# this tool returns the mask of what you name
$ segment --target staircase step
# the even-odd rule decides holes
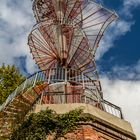
[[[22,97],[27,100],[28,100],[29,103],[30,101],[31,105],[33,103],[35,99],[28,94],[23,94]]]
[[[4,110],[5,113],[10,114],[15,114],[15,115],[19,113],[13,112],[9,112],[11,111]]]
[[[30,106],[30,104],[24,101],[22,101],[19,99],[15,98],[13,102],[17,102],[19,104],[24,104],[26,106]]]

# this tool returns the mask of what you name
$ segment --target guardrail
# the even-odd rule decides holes
[[[99,108],[118,117],[122,118],[122,116],[121,109],[118,107],[102,99],[102,94],[100,90],[98,88],[96,84],[97,81],[92,80],[91,78],[76,70],[69,69],[63,68],[52,68],[54,69],[49,69],[44,71],[40,71],[34,74],[29,77],[16,88],[13,92],[13,93],[9,95],[5,102],[4,102],[0,108],[0,112],[1,111],[11,102],[12,102],[15,97],[19,95],[32,88],[36,88],[34,87],[42,84],[46,82],[49,86],[50,85],[58,83],[65,83],[69,82],[71,83],[78,84],[82,87],[83,91],[83,93],[78,93],[80,94],[79,97],[75,94],[79,94],[77,93],[73,94],[69,93],[69,95],[65,92],[63,92],[63,95],[57,94],[59,95],[52,95],[54,94],[50,95],[55,97],[59,96],[60,97],[62,96],[66,99],[73,97],[73,99],[77,97],[77,99],[72,103],[77,102],[79,102],[88,103],[98,107]],[[59,102],[59,103],[63,103],[63,102]],[[68,102],[64,101],[66,103]],[[101,106],[96,106],[99,105]],[[70,99],[69,100],[70,103]]]
[[[91,97],[89,97],[89,94],[85,94],[83,95],[80,93],[71,94],[73,93],[54,92],[52,93],[48,92],[44,92],[46,93],[43,93],[42,97],[39,99],[38,104],[60,104],[77,103],[84,103],[92,105],[104,111],[120,118],[123,119],[123,117],[122,113],[121,108],[103,99],[97,100]],[[47,98],[46,102],[42,102],[44,96],[45,100]]]

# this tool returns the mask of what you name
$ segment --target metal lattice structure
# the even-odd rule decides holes
[[[109,10],[103,7],[99,4],[90,0],[33,0],[33,10],[36,20],[36,24],[33,28],[29,36],[28,43],[32,54],[37,64],[41,70],[33,75],[29,77],[10,94],[5,103],[1,106],[0,119],[0,135],[8,135],[11,131],[13,126],[17,123],[25,118],[37,103],[42,104],[49,104],[72,103],[86,103],[91,104],[97,107],[102,110],[112,114],[118,117],[122,118],[121,109],[118,107],[104,100],[103,97],[102,90],[97,71],[94,57],[100,41],[103,35],[105,30],[110,23],[117,18],[116,13]]]

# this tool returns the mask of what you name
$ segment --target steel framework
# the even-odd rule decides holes
[[[122,118],[122,114],[120,108],[104,100],[103,97],[102,90],[97,71],[94,57],[100,41],[103,35],[105,30],[110,23],[117,18],[116,13],[109,10],[103,7],[99,4],[90,0],[33,0],[33,10],[36,20],[36,24],[29,35],[28,42],[33,57],[41,70],[41,71],[34,74],[29,77],[14,90],[9,96],[5,102],[1,107],[0,118],[0,134],[8,135],[11,131],[17,120],[22,121],[30,112],[36,103],[43,104],[78,103],[87,103],[95,106],[102,110],[112,114],[118,117]]]

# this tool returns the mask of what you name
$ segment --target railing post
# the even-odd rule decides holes
[[[26,86],[27,79],[26,79],[23,86],[22,93],[24,92],[25,84]]]
[[[15,97],[17,92],[18,86],[15,91],[14,96]]]
[[[35,78],[33,85],[33,88],[35,86],[38,74],[37,72]]]
[[[50,82],[51,70],[50,68],[49,72],[48,83],[49,85]]]
[[[85,94],[85,82],[83,72],[82,73],[82,78],[83,90],[83,94]],[[86,102],[86,95],[85,97],[85,104]],[[81,97],[80,98],[81,100]],[[80,100],[80,102],[81,102],[81,101]]]
[[[121,108],[120,109],[120,115],[121,119],[124,119]]]
[[[66,93],[67,89],[67,68],[65,68],[65,83],[64,87],[65,85],[64,90],[65,103],[67,103],[67,91]]]
[[[40,106],[42,104],[43,92],[42,90],[40,101]]]
[[[67,68],[65,68],[65,83],[67,83]]]
[[[82,80],[83,86],[83,90],[85,90],[85,85],[84,76],[82,72]]]

